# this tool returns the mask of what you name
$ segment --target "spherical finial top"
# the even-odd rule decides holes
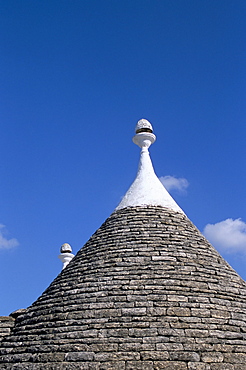
[[[70,245],[71,244],[65,243],[61,246],[60,251],[62,253],[71,253],[72,251],[72,249]]]
[[[152,126],[149,121],[145,119],[140,119],[137,123],[135,130],[136,134],[133,138],[133,142],[141,148],[142,148],[142,151],[148,151],[149,146],[155,142],[156,138],[157,137],[153,134],[153,130]]]
[[[138,121],[135,129],[136,134],[143,132],[146,132],[153,133],[153,129],[151,124],[148,120],[144,119],[142,119]]]

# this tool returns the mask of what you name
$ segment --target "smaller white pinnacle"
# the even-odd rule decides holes
[[[74,255],[74,254],[70,253],[72,252],[72,248],[71,247],[68,243],[64,243],[61,247],[60,250],[61,254],[58,257],[61,261],[63,264],[62,270],[63,269],[69,264],[69,262],[73,259]]]

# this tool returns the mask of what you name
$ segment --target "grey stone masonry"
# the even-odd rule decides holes
[[[5,336],[10,334],[11,330],[14,326],[15,322],[15,319],[21,314],[25,312],[25,309],[20,309],[13,312],[8,316],[0,316],[0,341],[3,340],[3,339]]]
[[[13,318],[9,316],[0,316],[0,341],[2,340],[4,336],[9,335],[11,330],[14,325],[14,318]]]
[[[183,370],[246,370],[246,284],[209,243],[185,215],[159,207],[150,206],[127,208],[114,212],[96,232],[74,258],[33,305],[17,317],[10,335],[5,336],[0,345],[0,369],[51,370],[77,369],[112,370],[148,369]]]

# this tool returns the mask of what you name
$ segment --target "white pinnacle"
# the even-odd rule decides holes
[[[60,250],[61,254],[57,257],[60,259],[63,264],[62,270],[63,269],[70,263],[74,256],[74,254],[72,254],[72,250],[71,246],[67,243],[65,243],[61,246]]]
[[[184,213],[167,191],[158,178],[155,173],[153,167],[149,154],[148,148],[149,148],[151,144],[155,142],[156,137],[153,133],[152,125],[146,119],[142,119],[138,122],[135,130],[136,134],[133,138],[133,142],[141,148],[141,152],[139,166],[137,175],[134,181],[120,203],[116,209],[117,210],[128,207],[149,205],[158,206],[162,206],[173,210],[177,212]]]

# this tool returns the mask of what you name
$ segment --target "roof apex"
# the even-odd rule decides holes
[[[181,213],[184,213],[165,188],[155,173],[149,153],[148,149],[155,141],[157,137],[153,134],[152,125],[147,120],[143,119],[138,122],[136,128],[136,134],[133,138],[133,142],[141,148],[140,160],[137,175],[134,181],[116,209],[117,210],[128,207],[149,205],[165,207]],[[138,128],[141,127],[141,130]]]

